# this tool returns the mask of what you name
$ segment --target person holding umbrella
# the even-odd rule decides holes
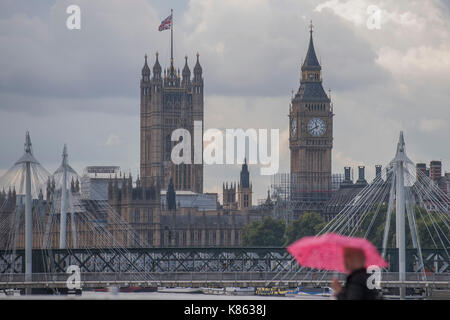
[[[337,279],[333,279],[332,285],[335,295],[338,300],[371,300],[379,298],[377,290],[368,288],[368,276],[366,268],[370,266],[387,267],[388,265],[378,252],[371,242],[363,238],[349,237],[333,233],[329,233],[319,236],[305,237],[288,246],[287,251],[303,266],[317,269],[344,272],[348,274],[345,285],[343,288]]]
[[[349,273],[346,279],[346,283],[343,288],[337,278],[334,278],[331,286],[337,299],[340,300],[376,300],[379,296],[378,290],[374,288],[370,289],[367,284],[369,276],[365,267],[365,253],[360,249],[348,247],[343,249],[344,266]]]

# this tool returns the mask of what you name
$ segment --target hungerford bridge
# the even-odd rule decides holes
[[[300,285],[328,285],[334,273],[301,267],[284,248],[156,248],[139,245],[133,248],[123,247],[111,231],[87,210],[68,186],[68,182],[77,175],[68,163],[67,149],[64,147],[62,164],[53,175],[49,174],[33,156],[31,140],[27,131],[25,145],[25,153],[0,180],[0,188],[9,190],[8,194],[0,192],[0,240],[4,249],[0,251],[0,289],[11,288],[65,288],[73,265],[80,271],[80,284],[82,288],[96,288],[114,285],[121,286],[211,287],[283,286],[294,287]],[[407,287],[450,288],[450,231],[449,198],[421,171],[415,172],[415,165],[406,155],[403,133],[400,133],[396,154],[381,176],[364,188],[318,234],[333,232],[345,235],[365,237],[376,244],[390,265],[382,271],[381,285],[385,287],[398,287],[401,299],[405,297]],[[106,203],[100,203],[97,209],[108,213],[108,219],[114,222],[115,230],[126,231],[129,236],[136,236],[131,226]],[[42,189],[50,178],[55,181],[53,187],[57,190],[52,195],[51,207],[45,211],[42,207]],[[95,241],[83,247],[77,236],[82,229],[94,235]],[[22,195],[25,204],[16,204],[8,211],[8,199],[12,193]],[[59,248],[55,249],[50,243],[52,230],[59,234]],[[40,237],[33,238],[34,233],[39,233]]]

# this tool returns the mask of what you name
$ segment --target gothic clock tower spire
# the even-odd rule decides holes
[[[331,165],[333,134],[333,113],[331,107],[331,102],[324,90],[322,84],[321,66],[317,58],[313,41],[313,27],[311,22],[309,45],[305,59],[301,67],[301,75],[300,86],[291,103],[290,114],[290,134],[289,143],[290,147],[291,189],[291,196],[299,205],[297,214],[306,211],[316,211],[320,212],[325,201],[329,199],[331,191]]]

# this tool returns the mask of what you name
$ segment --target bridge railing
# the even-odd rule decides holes
[[[185,286],[189,287],[208,286],[218,287],[233,286],[284,286],[295,287],[299,285],[313,285],[324,286],[329,285],[334,275],[333,273],[319,274],[302,272],[286,277],[274,272],[205,272],[201,273],[185,272],[156,272],[151,274],[133,273],[80,273],[80,281],[82,288],[97,287],[104,287],[116,285],[121,287],[136,286]],[[28,286],[37,287],[66,287],[69,274],[59,273],[43,273],[32,275],[31,281],[27,281],[24,274],[0,274],[0,288],[19,288]],[[407,273],[405,283],[410,286],[425,286],[450,287],[450,274],[430,274],[425,278],[419,273]],[[381,280],[382,285],[389,286],[399,285],[398,278],[398,273],[382,273]],[[346,276],[341,274],[337,277],[343,281]]]

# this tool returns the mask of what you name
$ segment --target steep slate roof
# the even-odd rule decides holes
[[[301,83],[299,90],[296,96],[296,98],[298,98],[305,101],[318,102],[328,102],[330,101],[322,86],[323,85],[319,82],[303,82],[305,83]]]
[[[329,98],[323,88],[321,82],[313,81],[309,81],[307,80],[303,82],[302,81],[295,98],[305,101],[318,102],[330,102]],[[302,71],[307,70],[321,70],[321,67],[317,58],[314,47],[312,33],[312,29],[310,32],[310,38],[309,45],[306,57],[302,66]]]
[[[317,58],[315,51],[313,42],[312,31],[310,31],[310,40],[308,49],[307,54],[302,67],[302,70],[306,68],[310,69],[321,69],[321,67]]]

